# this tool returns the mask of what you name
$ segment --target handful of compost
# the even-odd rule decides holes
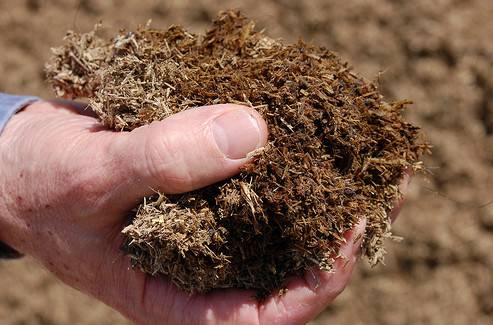
[[[250,163],[236,177],[193,192],[177,195],[158,194],[143,199],[130,225],[123,230],[127,239],[123,250],[131,256],[134,265],[153,275],[164,274],[182,289],[191,292],[205,292],[215,288],[233,288],[255,289],[260,297],[282,286],[288,277],[302,274],[313,266],[330,271],[346,232],[363,217],[368,221],[362,250],[372,265],[381,261],[384,255],[383,239],[390,236],[389,210],[400,195],[397,185],[406,169],[420,170],[420,155],[427,150],[427,145],[421,141],[418,128],[404,121],[401,113],[409,101],[385,102],[375,85],[358,76],[333,53],[324,48],[300,42],[287,45],[266,36],[255,28],[254,23],[236,12],[222,12],[204,36],[199,37],[177,26],[159,30],[145,26],[134,32],[122,32],[110,41],[98,37],[95,31],[85,34],[69,32],[62,47],[54,49],[53,56],[47,66],[47,76],[58,96],[68,98],[86,97],[104,125],[117,130],[128,131],[193,107],[222,103],[236,103],[255,107],[269,124],[269,145],[254,154]]]

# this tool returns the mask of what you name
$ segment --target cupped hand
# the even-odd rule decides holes
[[[287,292],[282,295],[275,294],[260,303],[255,300],[252,292],[237,290],[218,290],[206,295],[187,295],[163,278],[151,277],[131,268],[129,258],[123,255],[120,249],[123,239],[121,232],[127,221],[127,214],[145,196],[159,190],[165,193],[181,193],[202,187],[234,175],[247,160],[248,153],[266,144],[268,127],[256,111],[236,105],[219,105],[188,110],[130,132],[113,132],[106,129],[89,113],[74,103],[41,101],[32,104],[13,117],[0,137],[0,210],[0,239],[22,252],[34,256],[65,283],[97,298],[139,324],[203,324],[207,323],[262,324],[297,324],[307,322],[323,310],[345,288],[357,259],[365,224],[364,220],[346,235],[347,243],[341,247],[340,257],[336,260],[334,273],[311,270],[302,278],[293,279],[287,286]]]

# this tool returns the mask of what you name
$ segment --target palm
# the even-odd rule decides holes
[[[348,258],[339,258],[336,263],[335,273],[330,273],[318,271],[308,272],[305,278],[294,279],[289,283],[287,292],[282,295],[274,293],[263,302],[259,303],[253,298],[254,292],[238,290],[219,290],[203,295],[189,295],[179,290],[167,280],[159,277],[152,277],[130,269],[128,259],[117,254],[118,263],[113,266],[113,270],[117,272],[119,278],[117,282],[124,283],[129,287],[119,289],[133,294],[132,298],[127,302],[135,307],[131,313],[126,312],[126,316],[142,324],[153,324],[157,323],[174,324],[187,324],[206,323],[219,324],[223,323],[246,324],[297,324],[306,322],[315,316],[344,289],[357,259],[357,251],[360,244],[353,242],[358,234],[364,232],[364,224],[360,224],[353,232],[347,234],[348,243],[342,248],[341,254]],[[125,297],[121,292],[115,294]]]

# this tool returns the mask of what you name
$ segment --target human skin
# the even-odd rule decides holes
[[[302,278],[291,279],[284,295],[274,294],[262,302],[256,302],[251,291],[231,290],[217,290],[205,295],[187,295],[163,278],[152,277],[130,267],[130,260],[120,250],[123,239],[121,231],[128,221],[128,212],[140,202],[141,198],[158,190],[168,194],[185,192],[205,186],[234,175],[246,161],[247,153],[266,144],[267,138],[267,126],[258,113],[249,108],[236,105],[219,105],[188,110],[130,132],[116,132],[105,129],[89,111],[83,112],[76,103],[39,101],[30,105],[10,119],[0,139],[0,239],[23,253],[33,256],[65,283],[104,302],[138,324],[302,324],[312,319],[342,292],[350,277],[358,256],[365,225],[364,219],[345,235],[347,243],[343,245],[333,273],[311,270]],[[391,215],[395,217],[400,207],[399,202]]]

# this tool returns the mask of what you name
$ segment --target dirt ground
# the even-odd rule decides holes
[[[104,21],[106,34],[124,27],[131,28],[152,18],[155,27],[165,27],[171,24],[184,24],[199,33],[220,9],[239,8],[268,30],[269,35],[293,41],[300,37],[328,47],[341,54],[359,72],[370,79],[379,78],[382,90],[388,100],[406,98],[414,100],[415,104],[408,112],[408,117],[423,128],[434,147],[434,155],[425,161],[429,174],[415,177],[407,197],[407,202],[395,227],[395,233],[406,238],[400,243],[389,243],[386,265],[371,269],[362,262],[345,292],[313,323],[323,324],[492,324],[493,318],[493,204],[486,204],[493,200],[493,36],[493,1],[483,0],[374,0],[323,0],[301,1],[297,0],[191,1],[134,1],[2,0],[0,6],[0,92],[32,94],[48,98],[53,96],[43,77],[43,64],[49,55],[49,47],[58,45],[68,28],[87,32],[99,19]],[[102,304],[63,285],[29,257],[15,262],[0,262],[0,324],[128,324],[123,318]]]

